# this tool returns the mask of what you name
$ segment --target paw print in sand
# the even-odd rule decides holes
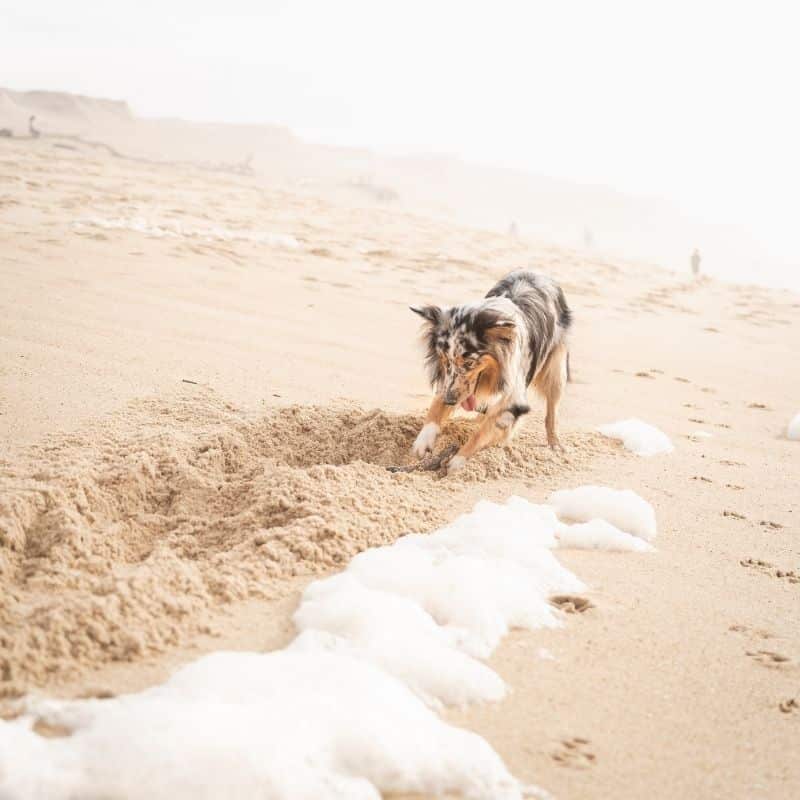
[[[587,598],[574,595],[554,595],[549,598],[549,603],[564,612],[573,614],[582,613],[596,606]]]
[[[589,748],[590,742],[588,739],[580,737],[573,737],[560,740],[558,747],[551,753],[551,757],[558,765],[574,769],[587,769],[593,766],[596,761],[596,756]]]

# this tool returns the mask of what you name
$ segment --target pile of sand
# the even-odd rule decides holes
[[[393,541],[406,532],[431,530],[468,504],[469,485],[492,478],[557,476],[573,470],[599,450],[612,449],[598,434],[566,435],[570,461],[542,447],[540,425],[533,421],[510,448],[485,451],[458,476],[444,479],[432,473],[388,473],[386,465],[408,463],[408,451],[422,421],[414,416],[346,408],[290,407],[257,419],[244,415],[212,394],[203,393],[171,402],[141,401],[82,436],[63,437],[31,450],[20,463],[2,465],[0,480],[0,696],[11,696],[106,661],[133,659],[182,642],[186,636],[206,629],[203,612],[240,598],[281,596],[289,577],[340,567],[361,549]],[[441,444],[468,436],[475,423],[459,419],[447,428]]]

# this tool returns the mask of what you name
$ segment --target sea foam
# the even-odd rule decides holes
[[[513,497],[505,505],[481,501],[471,512],[429,535],[406,535],[391,545],[359,553],[342,573],[309,583],[293,618],[300,634],[285,650],[268,653],[217,652],[179,669],[166,683],[141,692],[103,700],[25,700],[25,713],[12,722],[0,722],[0,799],[9,800],[60,800],[113,797],[148,800],[208,800],[221,797],[269,797],[275,800],[345,799],[379,800],[382,793],[451,794],[486,800],[516,800],[539,790],[519,784],[484,738],[444,722],[435,712],[442,707],[502,699],[506,685],[485,661],[509,629],[562,626],[564,616],[547,601],[551,594],[584,591],[583,582],[558,562],[552,551],[561,545],[642,549],[643,542],[612,526],[622,521],[633,534],[642,525],[642,508],[623,493],[605,494],[596,486],[587,494],[556,493],[556,510],[590,508],[593,522],[571,526],[559,521],[553,508]],[[35,731],[43,723],[67,735],[47,739]],[[620,515],[620,496],[628,512]]]
[[[659,454],[672,452],[674,447],[668,436],[659,429],[636,418],[624,420],[599,426],[598,431],[608,437],[621,440],[625,448],[641,456],[651,456]]]
[[[632,490],[618,490],[606,487],[588,485],[569,490],[555,491],[550,498],[550,503],[560,518],[577,522],[588,522],[597,518],[604,520],[619,529],[648,541],[653,539],[657,532],[655,512],[652,506]]]

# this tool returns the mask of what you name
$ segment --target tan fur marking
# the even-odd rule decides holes
[[[474,455],[476,452],[505,440],[510,437],[510,429],[501,429],[496,424],[498,414],[495,412],[487,413],[479,428],[473,435],[460,449],[457,455],[461,456],[467,459]]]
[[[478,402],[485,401],[496,393],[500,375],[499,365],[493,356],[486,354],[481,357],[476,369],[480,370],[480,372],[474,393]]]
[[[557,431],[557,410],[566,382],[566,361],[567,349],[565,344],[561,343],[551,352],[542,368],[536,376],[533,382],[534,388],[546,399],[546,413],[545,424],[548,443],[551,448],[560,447]]]
[[[512,341],[516,335],[516,326],[512,324],[508,324],[506,325],[498,326],[487,329],[485,333],[486,339],[498,341],[496,340]]]
[[[437,394],[433,399],[425,419],[425,424],[432,422],[437,424],[440,428],[453,412],[454,407],[445,404],[442,397]]]

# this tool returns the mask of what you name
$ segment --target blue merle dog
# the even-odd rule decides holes
[[[424,424],[412,447],[413,454],[421,458],[433,448],[442,425],[459,405],[467,411],[482,411],[485,415],[479,428],[449,462],[448,475],[462,469],[467,459],[483,448],[509,440],[524,415],[530,411],[526,390],[531,383],[546,400],[545,427],[549,446],[561,448],[556,431],[556,410],[569,374],[567,334],[571,326],[572,316],[561,288],[549,277],[519,269],[511,273],[496,284],[480,302],[446,308],[435,306],[412,307],[424,320],[423,334],[428,372],[435,395]]]

